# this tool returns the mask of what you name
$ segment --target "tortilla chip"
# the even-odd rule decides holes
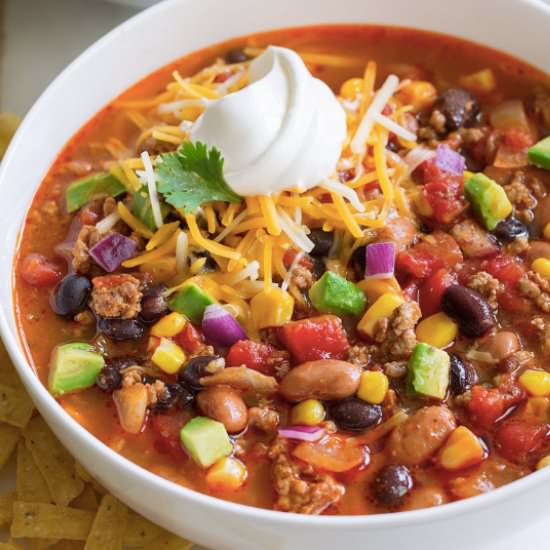
[[[66,507],[40,503],[28,503],[16,501],[13,505],[13,521],[11,527],[11,535],[15,538],[32,538],[78,540],[85,540],[90,532],[94,519],[94,513],[87,511],[74,509]]]
[[[84,548],[84,543],[80,541],[60,541],[52,547],[52,550],[83,550]]]
[[[165,533],[144,547],[144,550],[189,550],[194,543],[170,533],[166,532]]]
[[[0,384],[0,422],[4,422],[16,427],[23,428],[27,425],[32,415],[34,407],[32,402],[27,394],[21,389],[16,389]]]
[[[34,417],[23,433],[27,447],[30,451],[38,468],[42,474],[49,489],[53,501],[60,506],[66,506],[84,490],[84,482],[75,474],[75,462],[69,453],[55,437],[42,418]]]
[[[15,368],[0,338],[0,383],[12,388],[18,389],[22,388],[22,384]]]
[[[3,468],[9,459],[20,437],[20,430],[7,424],[0,424],[0,471]]]
[[[0,541],[0,550],[19,550],[19,547],[17,547],[9,543],[1,543]]]
[[[28,550],[44,550],[53,546],[58,541],[54,539],[55,540],[41,539],[27,539],[27,544]]]
[[[88,510],[94,512],[98,510],[99,506],[99,502],[95,491],[91,484],[87,484],[81,494],[74,499],[71,503],[71,507],[79,509]]]
[[[17,496],[17,500],[25,502],[33,502],[52,503],[51,495],[45,480],[42,474],[36,464],[31,453],[27,448],[24,442],[20,441],[17,448],[16,490]]]
[[[12,521],[13,515],[13,504],[16,499],[16,492],[12,492],[7,494],[0,496],[0,527],[8,524]]]
[[[124,534],[126,529],[128,517],[128,508],[111,495],[105,495],[102,500],[91,530],[85,545],[85,550],[122,550]]]
[[[103,496],[109,493],[89,474],[79,462],[75,462],[75,469],[76,475],[86,483],[91,483],[93,487],[98,494]]]
[[[129,509],[127,526],[123,541],[125,546],[141,548],[149,544],[163,534],[164,530],[155,524]]]

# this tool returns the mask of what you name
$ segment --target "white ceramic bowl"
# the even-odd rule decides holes
[[[92,474],[122,500],[152,520],[177,533],[218,550],[296,550],[309,547],[319,550],[361,547],[399,549],[405,544],[408,550],[459,549],[486,544],[498,536],[504,537],[548,513],[548,495],[550,491],[550,468],[483,496],[433,509],[380,516],[357,517],[311,517],[274,512],[233,504],[182,488],[132,464],[99,442],[66,414],[31,372],[21,348],[14,319],[12,285],[12,261],[22,220],[38,184],[67,140],[109,100],[155,69],[191,51],[225,39],[262,30],[319,23],[380,23],[422,28],[461,36],[508,52],[550,72],[550,8],[537,0],[466,0],[447,2],[440,0],[340,0],[336,1],[302,0],[230,0],[169,0],[140,14],[107,35],[78,58],[49,87],[26,117],[2,164],[0,174],[0,218],[3,228],[0,243],[0,322],[3,337],[25,385],[43,416],[64,444]]]

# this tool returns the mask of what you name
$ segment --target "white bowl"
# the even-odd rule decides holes
[[[91,117],[111,99],[150,72],[191,51],[236,36],[275,28],[321,23],[379,23],[422,28],[460,36],[511,53],[549,72],[550,68],[550,8],[537,0],[466,0],[447,2],[440,0],[340,0],[336,2],[313,0],[230,0],[169,0],[140,14],[107,35],[72,63],[46,90],[25,119],[2,163],[0,174],[0,218],[4,227],[0,244],[0,321],[3,338],[25,385],[43,416],[64,444],[89,471],[115,495],[152,520],[177,533],[218,550],[298,550],[309,546],[318,550],[365,547],[396,549],[405,544],[409,550],[436,550],[443,545],[448,550],[455,550],[494,542],[496,535],[503,537],[548,514],[548,495],[550,491],[550,469],[542,470],[492,493],[437,508],[382,516],[312,517],[279,513],[230,503],[182,488],[131,463],[103,445],[67,415],[37,379],[26,361],[17,333],[13,307],[12,262],[21,224],[34,192],[64,143]]]

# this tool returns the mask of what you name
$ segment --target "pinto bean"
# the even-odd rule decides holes
[[[214,387],[201,391],[196,397],[198,409],[205,415],[224,424],[229,433],[236,433],[241,431],[246,427],[248,420],[247,408],[245,403],[241,396],[236,392],[228,388],[222,387]]]
[[[282,380],[279,389],[284,398],[292,402],[297,402],[309,399],[315,399],[328,400],[343,399],[354,394],[359,386],[361,367],[344,361],[326,359],[307,362],[296,367],[286,374]]]
[[[439,506],[448,502],[449,498],[443,488],[435,485],[431,486],[421,487],[410,492],[400,510],[404,511],[408,511]]]
[[[431,406],[420,409],[407,420],[396,428],[389,437],[386,450],[392,461],[409,466],[419,465],[427,461],[441,446],[456,427],[455,416],[447,406]]]
[[[468,337],[478,337],[484,334],[495,325],[495,320],[490,306],[480,294],[468,288],[461,285],[453,285],[444,292],[442,299],[442,310],[458,322],[461,331]]]
[[[487,352],[498,362],[508,357],[513,353],[521,349],[521,344],[517,335],[511,331],[500,331],[484,340],[480,347],[479,346],[480,351]]]

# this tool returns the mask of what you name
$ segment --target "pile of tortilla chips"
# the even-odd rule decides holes
[[[9,526],[10,537],[7,542],[0,542],[0,550],[120,550],[127,547],[148,550],[188,550],[193,544],[165,531],[129,509],[106,491],[77,463],[55,437],[42,418],[34,410],[32,402],[24,390],[0,340],[0,470],[5,466],[12,454],[16,452],[16,491],[0,496],[0,529]]]

